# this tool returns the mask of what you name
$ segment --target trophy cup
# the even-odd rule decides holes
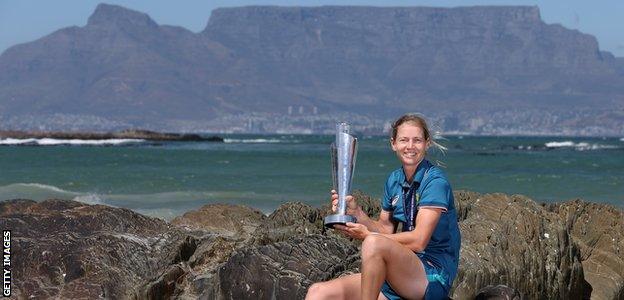
[[[331,153],[333,188],[338,192],[338,204],[336,214],[326,216],[324,220],[324,226],[331,228],[337,224],[345,225],[348,222],[355,222],[358,220],[353,216],[346,214],[347,205],[345,197],[351,193],[351,186],[357,151],[357,140],[354,136],[350,134],[350,124],[343,122],[336,124],[336,141],[330,146]]]

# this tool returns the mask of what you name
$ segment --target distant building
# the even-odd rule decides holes
[[[265,133],[264,123],[262,120],[258,119],[248,119],[247,127],[246,129],[246,133]]]

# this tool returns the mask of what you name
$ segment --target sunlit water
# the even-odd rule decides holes
[[[0,200],[19,198],[38,200],[51,198],[72,199],[90,203],[98,203],[129,208],[142,213],[167,219],[209,203],[232,203],[249,205],[268,213],[286,201],[301,201],[317,207],[327,200],[331,182],[329,148],[333,136],[226,136],[225,143],[201,142],[182,142],[150,143],[138,140],[116,141],[89,144],[31,140],[26,142],[0,139]],[[499,192],[526,195],[540,202],[555,202],[578,198],[624,207],[624,141],[620,138],[511,137],[467,137],[452,136],[441,142],[448,148],[445,154],[434,152],[430,157],[432,161],[440,160],[454,190],[465,189],[484,193]],[[400,166],[385,137],[360,137],[353,187],[375,197],[381,197],[383,184],[388,173]]]

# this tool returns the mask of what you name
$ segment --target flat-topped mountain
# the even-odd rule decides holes
[[[254,114],[291,114],[293,108],[321,115],[347,111],[382,119],[407,111],[420,111],[432,115],[475,114],[531,109],[541,111],[581,111],[601,108],[616,115],[605,114],[599,122],[624,119],[621,106],[624,101],[624,67],[620,59],[600,50],[594,36],[542,22],[537,7],[510,7],[506,6],[443,8],[417,7],[350,7],[346,6],[296,7],[257,6],[214,9],[204,31],[195,34],[183,28],[156,24],[148,15],[117,6],[100,3],[85,27],[64,28],[38,40],[9,48],[0,57],[0,125],[26,127],[30,124],[43,124],[54,129],[77,118],[83,121],[80,126],[102,129],[136,126],[155,129],[182,130],[190,123],[216,127],[227,120],[244,121]],[[441,122],[462,129],[462,121]]]

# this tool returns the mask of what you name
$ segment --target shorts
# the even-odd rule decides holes
[[[424,297],[425,300],[431,300],[448,299],[449,285],[447,272],[441,268],[435,266],[423,257],[418,256],[423,264],[427,276],[428,282]],[[402,299],[390,286],[386,280],[382,286],[381,291],[388,300],[398,300]]]

